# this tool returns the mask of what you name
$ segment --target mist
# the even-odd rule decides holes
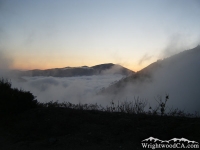
[[[61,77],[63,78],[57,77],[22,77],[23,80],[13,80],[12,82],[12,86],[15,87],[19,87],[25,90],[31,91],[36,97],[37,95],[37,100],[40,102],[45,102],[54,101],[63,102],[65,101],[73,103],[96,103],[100,104],[104,103],[104,105],[108,104],[111,100],[104,98],[106,97],[97,96],[97,93],[103,88],[105,88],[123,78],[125,76],[123,76],[119,74],[111,75],[106,74],[104,75],[83,76],[77,77]]]
[[[131,80],[125,84],[122,89],[121,87],[118,93],[113,96],[109,95],[116,101],[128,100],[130,101],[134,100],[134,97],[140,97],[141,100],[146,100],[148,104],[147,106],[155,107],[159,105],[156,100],[159,100],[159,97],[162,97],[162,101],[164,101],[167,94],[169,94],[169,99],[167,103],[167,110],[178,108],[179,110],[183,110],[186,112],[193,113],[200,110],[200,99],[199,101],[200,93],[199,91],[200,87],[200,46],[199,46],[194,49],[183,52],[163,60],[159,60],[155,65],[150,66],[144,71],[148,71],[149,78],[146,78],[142,81],[137,81]]]

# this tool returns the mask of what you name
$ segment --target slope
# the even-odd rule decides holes
[[[200,45],[192,49],[184,51],[180,53],[164,59],[153,63],[148,66],[140,71],[139,71],[133,75],[126,78],[109,87],[100,93],[105,93],[109,95],[114,94],[113,99],[117,100],[121,100],[125,98],[131,100],[131,97],[135,96],[139,96],[143,98],[148,98],[148,100],[151,104],[156,105],[154,98],[158,95],[162,95],[169,94],[171,99],[168,104],[173,106],[178,107],[187,111],[191,111],[200,110],[200,103],[199,99],[200,95],[199,91],[200,87]]]

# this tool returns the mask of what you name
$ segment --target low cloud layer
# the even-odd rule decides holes
[[[43,102],[47,102],[52,100],[54,101],[58,100],[60,102],[69,101],[67,102],[78,103],[96,103],[96,102],[100,104],[105,103],[106,100],[109,103],[112,100],[106,99],[105,100],[105,96],[102,100],[101,96],[97,96],[96,93],[100,90],[105,87],[107,87],[111,84],[119,80],[124,76],[117,74],[119,75],[99,75],[93,76],[71,77],[65,77],[61,78],[55,77],[23,77],[24,80],[13,80],[12,82],[12,86],[15,87],[22,88],[22,89],[31,91],[35,96],[37,96],[38,101]]]

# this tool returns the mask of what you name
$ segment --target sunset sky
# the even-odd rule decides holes
[[[40,69],[81,66],[85,65],[90,66],[105,63],[115,63],[120,64],[132,70],[137,71],[158,59],[162,59],[180,51],[192,48],[200,44],[200,1],[196,0],[0,0],[0,47],[1,63],[5,60],[9,63],[8,67],[14,69]]]

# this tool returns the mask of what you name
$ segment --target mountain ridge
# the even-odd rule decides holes
[[[87,76],[105,74],[121,74],[127,76],[134,74],[135,72],[120,65],[111,63],[104,63],[106,64],[101,64],[89,67],[87,66],[75,67],[71,67],[55,68],[42,70],[38,69],[31,70],[25,71],[18,71],[20,76],[46,76],[61,77],[65,77],[82,76]]]

